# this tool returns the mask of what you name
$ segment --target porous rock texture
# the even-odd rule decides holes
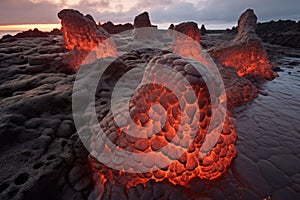
[[[300,46],[300,21],[296,22],[291,20],[281,20],[277,21],[273,21],[269,22],[258,23],[256,31],[259,37],[262,38],[263,42],[274,44],[286,47],[298,48],[299,50]]]
[[[88,154],[77,135],[74,125],[71,107],[71,99],[72,89],[75,77],[74,70],[69,68],[63,58],[69,53],[64,47],[64,41],[62,36],[49,36],[47,37],[32,37],[16,38],[12,40],[0,39],[0,46],[0,199],[97,199],[216,199],[262,199],[266,198],[279,199],[299,199],[300,172],[298,167],[300,163],[299,150],[297,143],[300,139],[297,133],[299,132],[297,107],[300,105],[297,98],[299,82],[297,68],[287,68],[300,64],[293,56],[299,57],[299,51],[290,48],[280,49],[273,45],[268,46],[270,52],[276,53],[276,57],[280,57],[279,64],[287,66],[279,79],[268,86],[271,94],[266,98],[260,96],[253,104],[239,108],[237,119],[239,138],[237,148],[239,153],[233,164],[224,175],[215,180],[209,181],[197,178],[191,180],[186,187],[174,185],[167,180],[157,182],[150,180],[144,185],[139,183],[136,187],[126,188],[120,179],[100,185],[95,180],[99,179],[99,174],[92,170],[87,158]],[[147,63],[155,56],[163,56],[166,52],[157,53],[147,49],[135,51],[127,54],[118,62],[111,74],[117,74],[135,67],[137,63]],[[236,74],[235,69],[218,65],[226,87],[227,96],[244,98],[240,94],[244,85],[249,84],[249,80]],[[109,113],[110,99],[114,84],[117,80],[108,76],[100,82],[101,88],[96,95],[96,110],[100,121]],[[205,42],[216,39],[207,33]],[[223,34],[217,38],[226,41],[228,37]],[[102,174],[110,176],[107,171]]]
[[[62,36],[51,36],[47,37],[31,37],[17,38],[13,41],[5,42],[5,40],[0,42],[0,117],[0,146],[1,150],[0,159],[0,199],[60,199],[83,198],[83,191],[89,192],[91,186],[90,169],[86,160],[88,153],[83,147],[76,133],[72,117],[71,104],[72,85],[74,81],[75,74],[63,60],[64,55],[69,53],[64,50]]]
[[[97,26],[97,25],[92,16],[88,15],[85,16],[76,10],[68,9],[64,9],[58,13],[58,16],[61,20],[63,35],[66,49],[71,51],[69,55],[65,58],[72,68],[77,68],[84,60],[90,51],[91,51],[97,47],[105,40],[111,36],[106,30],[101,27]],[[110,50],[111,55],[115,55],[115,51],[112,44],[108,44]],[[101,57],[103,55],[97,55],[97,57]]]
[[[109,37],[109,34],[102,28],[97,26],[93,18],[89,15],[85,16],[78,11],[70,9],[64,9],[58,13],[58,17],[62,20],[61,21],[63,32],[64,39],[66,46],[66,48],[70,50],[74,49],[75,47],[79,50],[84,50],[88,51],[92,50],[96,46]]]
[[[148,157],[143,160],[134,160],[127,158],[128,154],[119,156],[118,158],[106,157],[105,165],[96,164],[97,170],[101,172],[110,170],[107,165],[120,166],[128,171],[131,166],[136,173],[126,173],[121,175],[117,172],[109,173],[117,180],[122,181],[128,187],[135,186],[139,183],[145,183],[152,178],[159,182],[166,179],[175,184],[186,185],[192,178],[199,177],[203,179],[214,179],[222,175],[229,166],[232,160],[236,155],[235,146],[236,137],[234,127],[225,112],[224,128],[219,128],[222,116],[222,104],[217,105],[214,109],[211,101],[220,101],[221,95],[219,88],[215,88],[210,92],[204,80],[209,73],[203,66],[201,71],[202,77],[189,61],[182,58],[175,54],[165,54],[162,56],[157,56],[152,59],[146,68],[142,81],[145,86],[138,88],[132,98],[132,103],[130,107],[130,115],[135,123],[133,124],[122,123],[122,126],[117,126],[114,119],[118,117],[125,117],[124,112],[114,115],[110,111],[101,122],[100,126],[103,127],[103,131],[113,143],[132,153],[145,153],[158,152],[157,155]],[[103,142],[97,142],[104,136],[95,129],[91,143],[91,148],[94,154],[102,154],[109,147]],[[135,124],[139,127],[151,127],[147,133],[160,131],[148,138],[140,138],[132,136],[128,136],[127,132],[136,128]],[[166,81],[174,81],[173,85],[178,88],[182,87],[180,91],[182,95],[181,99],[166,87],[162,85],[151,83],[153,82],[158,83],[162,78]],[[213,142],[213,138],[205,138],[207,134],[213,137],[214,133],[218,138],[211,152],[200,159],[199,154],[205,153],[207,149],[199,149],[204,146],[204,142]],[[181,75],[183,75],[192,87],[196,97],[192,98],[190,92],[185,86],[180,84]],[[160,71],[161,65],[169,66],[169,68],[174,70],[174,74],[168,76]],[[190,134],[195,135],[189,147],[189,142]],[[190,127],[188,132],[183,131],[181,126]],[[162,108],[151,107],[156,104],[161,104]],[[218,113],[216,118],[212,118],[211,113]],[[163,121],[164,113],[167,118],[165,125]],[[210,83],[213,85],[218,85],[218,80],[212,79],[217,83]],[[143,169],[150,170],[146,173],[143,173]],[[209,131],[209,126],[216,127]],[[164,167],[165,162],[171,163]],[[180,151],[181,147],[187,150]],[[155,119],[153,122],[149,116]],[[194,126],[199,127],[194,130]],[[164,127],[160,130],[160,126]],[[218,130],[221,132],[219,136]],[[100,156],[98,160],[102,160]]]
[[[230,66],[235,68],[240,76],[246,76],[248,75],[260,77],[264,79],[274,79],[277,75],[272,69],[272,65],[269,61],[261,39],[255,33],[257,18],[252,9],[248,9],[241,15],[238,21],[238,32],[232,41],[223,43],[220,46],[214,47],[209,50],[209,54],[217,61],[221,63],[226,66]]]

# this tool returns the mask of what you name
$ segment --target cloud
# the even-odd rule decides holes
[[[172,22],[185,21],[189,21],[193,20],[195,21],[200,20],[199,17],[199,12],[200,12],[194,5],[194,4],[187,2],[179,2],[181,3],[176,3],[164,8],[152,8],[150,11],[153,21],[160,23],[165,22]]]
[[[278,0],[253,0],[249,1],[233,0],[226,0],[228,1],[220,0],[211,0],[203,10],[199,13],[202,20],[218,20],[229,21],[236,20],[241,13],[248,8],[253,8],[257,14],[260,20],[269,20],[273,18],[279,19],[280,18],[300,18],[300,12],[299,14],[300,7],[299,0],[284,0],[286,1]]]
[[[240,14],[248,8],[253,8],[258,16],[260,21],[283,19],[289,19],[300,20],[300,14],[299,12],[300,8],[299,0],[253,0],[249,1],[237,0],[160,0],[158,1],[148,0],[63,0],[0,0],[0,14],[1,12],[0,24],[33,23],[58,23],[57,13],[64,8],[72,8],[80,10],[84,14],[90,13],[96,21],[133,22],[134,16],[144,11],[148,11],[153,23],[175,23],[183,21],[195,21],[199,23],[231,24],[235,24]]]
[[[60,9],[57,5],[50,2],[46,2],[34,3],[30,1],[26,0],[1,0],[0,3],[0,14],[1,12],[0,24],[11,24],[34,23],[53,23],[58,21],[56,17],[56,14]]]
[[[232,0],[210,0],[208,1],[203,1],[197,4],[190,2],[192,1],[175,3],[170,6],[163,8],[152,8],[150,11],[155,21],[160,22],[167,22],[188,20],[192,20],[200,22],[203,21],[236,22],[239,16],[248,8],[253,8],[261,21],[281,18],[286,19],[290,18],[295,20],[299,20],[300,16],[299,12],[300,8],[299,0],[287,0],[283,2],[282,0],[254,0],[250,1]]]

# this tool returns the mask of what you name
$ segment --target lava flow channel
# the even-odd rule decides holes
[[[236,155],[235,143],[236,141],[236,131],[225,108],[225,119],[223,125],[216,122],[212,123],[212,115],[213,111],[220,119],[222,114],[219,107],[213,108],[212,101],[217,101],[221,102],[225,99],[219,92],[211,94],[202,76],[193,67],[187,60],[173,54],[165,54],[165,55],[154,57],[147,66],[143,78],[143,82],[148,83],[143,85],[137,89],[131,98],[129,110],[130,116],[134,123],[134,128],[130,123],[117,124],[115,120],[116,116],[110,111],[100,123],[103,133],[99,133],[97,127],[93,131],[93,135],[91,141],[91,148],[94,152],[93,157],[91,161],[93,169],[99,176],[102,183],[106,181],[116,181],[123,184],[128,188],[136,185],[140,183],[145,184],[151,179],[158,181],[166,179],[175,184],[185,185],[194,177],[211,180],[221,176],[230,165],[231,161]],[[176,86],[178,75],[182,75],[189,83],[196,97],[195,101],[190,98],[186,89],[179,84],[177,86],[182,95],[182,99],[178,99],[174,92],[163,85],[154,83],[158,79],[162,80],[169,79],[157,74],[157,70],[163,65],[177,72],[173,79]],[[103,134],[114,144],[119,148],[127,151],[129,153],[145,154],[156,152],[156,156],[134,157],[130,159],[120,156],[116,159],[112,157],[100,158],[102,163],[97,161],[97,153],[106,152],[110,147],[104,142],[98,142],[102,135]],[[203,153],[201,148],[205,141],[210,139],[206,135],[213,135],[216,129],[209,130],[209,124],[214,124],[214,126],[222,126],[216,142],[208,152]],[[154,133],[145,138],[135,137],[126,133],[133,130],[136,127],[152,127]],[[184,131],[180,133],[180,127],[183,124],[193,125]],[[191,130],[196,130],[191,143],[188,142],[191,137],[189,133],[194,131]],[[139,171],[136,169],[148,169],[147,172]],[[108,166],[117,166],[118,170],[113,169]],[[187,149],[183,152],[180,152],[180,148]],[[171,163],[166,166],[163,163]],[[122,113],[117,113],[117,115],[122,115]],[[133,171],[138,171],[135,173],[130,173]],[[223,107],[222,103],[218,105]]]

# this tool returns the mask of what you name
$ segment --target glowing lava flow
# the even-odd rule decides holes
[[[239,76],[244,76],[249,75],[271,80],[278,76],[276,72],[273,71],[273,65],[269,62],[266,51],[262,42],[260,38],[256,35],[255,31],[257,23],[257,17],[252,9],[248,9],[241,15],[238,21],[238,32],[233,40],[229,42],[225,42],[218,46],[214,47],[209,50],[209,54],[213,57],[220,63],[228,67],[234,67],[236,70]]]
[[[143,83],[151,82],[149,84],[145,84],[136,91],[131,99],[129,112],[134,124],[127,123],[126,121],[120,125],[115,122],[116,118],[124,114],[120,112],[115,115],[111,112],[100,122],[103,132],[109,140],[119,148],[125,150],[130,154],[144,154],[156,152],[158,154],[142,157],[133,157],[132,161],[120,156],[117,159],[110,157],[101,158],[102,164],[95,159],[91,159],[92,164],[94,171],[98,173],[104,183],[103,174],[106,174],[105,180],[114,181],[124,184],[128,188],[136,185],[140,183],[146,184],[151,178],[157,181],[168,180],[174,184],[186,185],[192,178],[197,177],[212,180],[222,175],[230,165],[231,161],[236,155],[235,144],[236,138],[236,134],[234,126],[231,122],[228,114],[225,114],[225,119],[224,124],[221,123],[222,113],[220,107],[224,105],[219,103],[219,107],[213,108],[212,101],[224,101],[224,97],[220,96],[220,93],[210,93],[204,79],[193,67],[187,60],[173,54],[165,54],[165,55],[153,58],[146,69],[143,78]],[[162,77],[158,71],[162,65],[167,66],[177,72],[173,78],[174,83],[179,89],[182,98],[178,99],[174,92],[163,85],[151,83],[156,80],[171,80],[167,77]],[[97,128],[95,128],[92,139],[91,146],[94,151],[94,155],[107,151],[110,147],[105,144],[98,142],[102,135],[98,133]],[[144,132],[148,138],[135,137],[126,133],[140,127],[144,127],[152,129],[155,134],[147,135],[150,132]],[[177,84],[181,78],[181,74],[189,83],[192,90],[196,96],[194,100],[190,96],[189,91],[184,87],[180,88],[183,85]],[[217,137],[216,144],[212,144],[212,149],[202,149],[205,142],[213,142],[213,137]],[[216,114],[218,120],[213,122],[212,118],[212,113]],[[220,126],[222,131],[220,135],[216,134]],[[116,166],[119,170],[112,169],[107,166]],[[138,171],[135,173],[129,173],[128,171]],[[216,128],[209,129],[210,126],[215,126]],[[188,143],[192,136],[192,143]],[[148,172],[142,171],[148,168]],[[182,149],[187,150],[182,153]],[[165,163],[170,163],[166,167]],[[183,124],[186,128],[182,129]],[[196,135],[191,136],[192,132]]]
[[[231,67],[231,66],[235,67],[239,76],[253,75],[269,79],[272,79],[277,76],[272,69],[272,64],[268,61],[266,52],[261,47],[260,41],[253,41],[249,44],[245,43],[240,44],[233,48],[226,48],[219,51],[215,52],[214,56],[218,58],[218,59],[224,66]]]

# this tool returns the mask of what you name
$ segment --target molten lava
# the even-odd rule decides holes
[[[260,46],[260,41],[254,41],[249,44],[241,44],[233,48],[224,49],[215,53],[214,52],[214,56],[218,58],[218,61],[222,63],[224,66],[231,67],[235,68],[239,76],[253,75],[269,79],[273,79],[276,75],[272,69],[272,65],[267,58],[267,54]]]
[[[105,179],[112,182],[116,181],[123,184],[128,188],[136,185],[140,183],[145,184],[151,179],[158,181],[166,179],[175,184],[186,185],[192,178],[197,177],[210,180],[218,177],[222,175],[230,165],[231,161],[236,155],[235,145],[236,137],[235,126],[231,123],[229,115],[225,112],[225,120],[222,128],[222,113],[220,107],[224,105],[219,103],[219,107],[213,108],[212,101],[224,101],[224,98],[217,93],[210,94],[207,86],[202,76],[193,68],[189,62],[173,54],[166,54],[162,56],[153,58],[146,69],[143,79],[143,83],[148,83],[141,86],[133,95],[130,102],[130,116],[134,123],[130,124],[128,121],[124,121],[120,124],[116,123],[116,118],[124,116],[122,112],[115,115],[110,111],[104,119],[100,122],[102,130],[108,139],[119,148],[128,152],[128,154],[151,154],[144,157],[133,156],[129,158],[121,155],[117,158],[108,156],[99,158],[103,164],[98,162],[96,159],[91,159],[93,169],[102,177],[100,182],[104,182],[102,174],[106,174]],[[180,75],[187,79],[191,87],[190,88],[197,97],[193,100],[188,90],[180,84],[177,85],[181,94],[182,98],[178,99],[175,93],[162,84],[155,84],[151,82],[155,80],[168,81],[171,76],[175,85],[181,79]],[[110,147],[102,142],[97,142],[103,137],[95,127],[92,139],[91,146],[95,155],[108,151]],[[161,75],[158,70],[162,67],[159,65],[164,65],[176,71],[176,75]],[[141,134],[135,137],[127,133],[140,128],[145,128],[152,131],[137,131],[136,133]],[[212,113],[216,114],[218,120],[212,121]],[[121,170],[114,170],[108,166],[113,166]],[[221,132],[219,136],[217,132],[221,126]],[[145,138],[137,137],[144,134]],[[215,138],[217,144],[212,144]],[[148,134],[153,131],[156,134]],[[213,126],[211,130],[208,127]],[[143,172],[146,168],[147,172]]]

